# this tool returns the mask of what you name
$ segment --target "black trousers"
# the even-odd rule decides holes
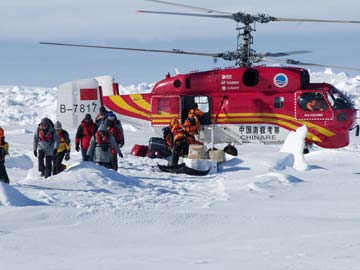
[[[10,181],[9,180],[8,174],[7,174],[5,166],[5,161],[0,161],[0,182],[5,182],[3,183],[9,184]]]
[[[61,172],[62,170],[62,162],[64,158],[66,151],[62,151],[64,152],[57,153],[54,157],[53,174],[55,175]]]
[[[81,148],[82,160],[85,161],[89,161],[87,157],[87,149],[85,149]]]
[[[172,154],[171,163],[170,161],[170,166],[176,166],[178,163],[179,158],[181,154],[187,154],[188,150],[188,145],[186,139],[184,138],[185,139],[181,139],[175,142]]]
[[[106,168],[111,168],[111,163],[103,162],[96,162],[97,164],[102,166]]]
[[[44,175],[45,177],[46,178],[50,176],[51,177],[53,156],[47,156],[45,152],[41,150],[39,150],[38,153],[38,168],[41,173],[41,175]]]
[[[111,168],[116,171],[118,170],[118,162],[117,153],[113,154],[110,155],[110,160]]]

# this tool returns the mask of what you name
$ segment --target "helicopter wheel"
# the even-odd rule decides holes
[[[238,151],[235,146],[234,146],[230,144],[229,144],[222,150],[226,153],[230,155],[236,156],[238,155]]]
[[[303,150],[303,154],[309,154],[310,152],[310,148],[311,150],[312,144],[310,143],[306,143],[305,141],[305,145]]]

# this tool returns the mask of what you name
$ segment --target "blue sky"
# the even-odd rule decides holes
[[[76,0],[26,0],[2,0],[0,4],[0,58],[2,63],[0,67],[0,85],[55,86],[65,81],[107,74],[114,76],[118,82],[125,85],[143,82],[149,83],[162,79],[168,71],[174,74],[174,68],[178,68],[182,72],[211,69],[217,67],[232,66],[231,62],[219,61],[215,64],[211,58],[202,57],[128,52],[60,47],[39,45],[38,41],[82,43],[86,44],[159,49],[181,49],[189,51],[220,52],[235,49],[235,22],[227,20],[164,16],[136,13],[137,9],[181,11],[185,12],[190,10],[170,8],[162,5],[141,0],[124,0],[120,1],[110,0],[96,1]],[[360,25],[346,25],[276,22],[269,24],[257,25],[254,48],[258,51],[287,51],[303,49],[314,51],[312,54],[300,55],[295,58],[303,61],[360,67],[358,53],[358,44],[360,44]],[[320,0],[315,2],[306,0],[299,2],[255,0],[249,1],[228,0],[225,4],[220,1],[210,0],[206,1],[188,0],[181,3],[231,12],[244,11],[251,13],[261,12],[277,17],[360,20],[360,2],[352,0],[336,1],[328,1]]]

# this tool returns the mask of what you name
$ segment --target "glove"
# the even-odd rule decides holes
[[[70,152],[66,152],[65,157],[64,156],[65,161],[68,161],[70,158]]]
[[[80,151],[80,147],[79,144],[76,144],[75,149],[78,153]]]
[[[57,149],[54,149],[53,154],[56,155],[57,153]]]
[[[36,150],[33,151],[35,152],[33,152],[35,157],[37,157],[37,155],[38,155]]]

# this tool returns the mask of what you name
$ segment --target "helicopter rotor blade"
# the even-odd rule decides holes
[[[305,19],[287,18],[275,17],[271,17],[271,20],[274,21],[281,21],[298,22],[313,22],[330,23],[360,23],[360,21],[348,20],[334,20],[316,19]]]
[[[225,15],[207,14],[192,13],[174,12],[156,11],[143,10],[139,10],[136,12],[143,13],[153,14],[172,15],[188,16],[199,17],[218,18],[234,19],[233,16],[234,15]]]
[[[279,62],[288,64],[293,65],[311,66],[318,67],[332,68],[343,69],[349,70],[360,71],[360,68],[350,67],[334,65],[330,65],[313,63],[308,63],[299,61],[292,59],[288,59],[284,60],[267,58],[264,58],[260,60],[262,61],[271,62]]]
[[[184,51],[180,49],[166,50],[149,49],[137,48],[118,47],[108,46],[87,45],[79,44],[60,43],[46,42],[40,42],[40,44],[47,45],[65,46],[74,47],[82,47],[89,48],[106,49],[119,50],[136,51],[147,52],[164,53],[179,54],[192,55],[203,56],[214,57],[214,58],[218,57],[222,57],[223,53],[210,53],[194,52]]]
[[[293,55],[302,54],[311,53],[311,51],[305,50],[298,50],[294,51],[284,52],[270,53],[272,52],[260,53],[256,55],[261,58],[268,57],[279,57]]]
[[[165,1],[159,0],[146,0],[144,1],[154,2],[156,3],[169,5],[174,6],[191,9],[201,11],[207,13],[216,13],[223,14],[232,15],[232,13],[215,10],[199,7],[197,7],[189,5],[172,2]]]

